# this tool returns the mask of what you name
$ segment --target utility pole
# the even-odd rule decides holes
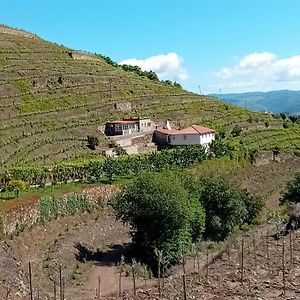
[[[202,94],[201,90],[201,86],[199,84],[198,87],[200,96]]]
[[[247,100],[245,100],[245,105],[244,103],[245,107],[245,111],[247,108]]]
[[[219,88],[219,97],[221,101],[222,99],[222,95],[221,88]]]

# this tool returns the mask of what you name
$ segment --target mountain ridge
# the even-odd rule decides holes
[[[263,92],[255,92],[235,93],[221,94],[221,100],[225,101],[225,102],[234,104],[242,107],[246,107],[256,111],[266,111],[274,113],[300,114],[300,91],[289,90],[288,89],[284,90],[278,90]],[[211,96],[220,97],[220,95],[214,94],[208,94]]]

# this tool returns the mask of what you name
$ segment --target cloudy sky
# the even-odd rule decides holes
[[[76,49],[105,54],[117,62],[138,65],[143,69],[156,71],[160,78],[178,81],[186,88],[192,91],[207,93],[217,92],[221,89],[223,93],[231,92],[262,91],[284,89],[300,90],[300,17],[300,0],[199,0],[153,0],[149,1],[131,0],[113,0],[107,1],[87,0],[83,2],[78,0],[68,1],[55,0],[49,1],[29,0],[25,1],[21,0],[11,1],[6,0],[1,3],[0,22],[11,26],[25,29],[33,32],[48,40]]]

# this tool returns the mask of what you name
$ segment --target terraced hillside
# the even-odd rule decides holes
[[[215,98],[200,96],[163,83],[139,76],[133,72],[125,72],[121,67],[109,64],[99,56],[71,50],[59,45],[47,42],[30,33],[0,26],[0,161],[3,166],[10,166],[22,163],[49,163],[99,154],[108,145],[99,129],[108,120],[119,118],[123,116],[144,115],[151,117],[157,122],[169,117],[178,127],[193,123],[204,123],[218,130],[223,129],[230,131],[236,123],[244,127],[243,136],[244,144],[258,143],[260,138],[265,148],[271,147],[279,134],[288,148],[297,148],[300,143],[298,125],[291,126],[282,132],[282,120],[276,120],[269,116],[250,112],[219,101]],[[100,138],[101,145],[96,152],[88,149],[86,145],[86,135],[94,135]],[[288,131],[290,138],[286,143],[285,135]],[[267,119],[270,124],[269,129],[264,125]],[[249,123],[249,117],[255,120]],[[239,145],[239,140],[232,142]]]

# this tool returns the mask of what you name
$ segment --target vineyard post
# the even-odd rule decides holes
[[[241,283],[243,287],[244,284],[244,238],[242,238],[241,247]]]
[[[33,300],[33,295],[32,280],[32,273],[31,262],[29,262],[29,276],[30,292],[30,300]]]
[[[53,288],[54,300],[57,300],[56,295],[57,291],[56,293],[56,283],[54,279],[53,282]]]
[[[209,252],[207,247],[206,256],[206,281],[208,284],[209,270]]]
[[[65,281],[63,278],[62,285],[62,300],[65,300]]]
[[[256,246],[256,242],[254,234],[253,237],[253,246],[254,256],[255,268],[257,268],[257,259]]]
[[[119,297],[121,297],[122,293],[122,274],[125,262],[124,261],[124,257],[122,254],[119,267],[119,272],[120,270],[119,275]]]
[[[161,265],[162,251],[160,251],[156,249],[155,252],[157,256],[158,260],[158,264],[157,269],[158,267],[157,273],[158,271],[158,284],[159,300],[161,297],[161,283],[160,279],[161,275],[160,273]]]
[[[132,264],[132,269],[133,283],[133,288],[134,294],[136,297],[136,285],[135,270],[135,263],[133,259]]]
[[[6,300],[9,300],[9,295],[11,290],[9,289],[7,289],[6,294]]]
[[[289,234],[290,242],[290,262],[293,267],[293,242],[292,229]]]
[[[62,295],[62,268],[60,264],[59,271],[59,280],[60,294],[60,300],[63,300]]]
[[[98,279],[98,288],[97,292],[98,300],[101,299],[101,278],[99,274]]]
[[[227,250],[228,262],[228,268],[230,269],[231,268],[231,264],[230,251],[230,247],[228,242],[227,246]]]
[[[267,233],[267,239],[266,243],[267,249],[267,259],[269,271],[272,275],[272,273],[270,261],[269,245],[269,233]]]
[[[183,296],[184,300],[187,300],[186,285],[186,275],[184,274],[182,275],[183,285]]]
[[[120,271],[119,274],[119,297],[121,297],[122,293],[122,271]]]
[[[283,294],[285,297],[286,293],[286,283],[285,268],[285,244],[283,239],[282,250],[282,264],[283,280]]]
[[[199,280],[199,282],[201,277],[200,274],[200,263],[199,250],[197,250],[197,269]]]

